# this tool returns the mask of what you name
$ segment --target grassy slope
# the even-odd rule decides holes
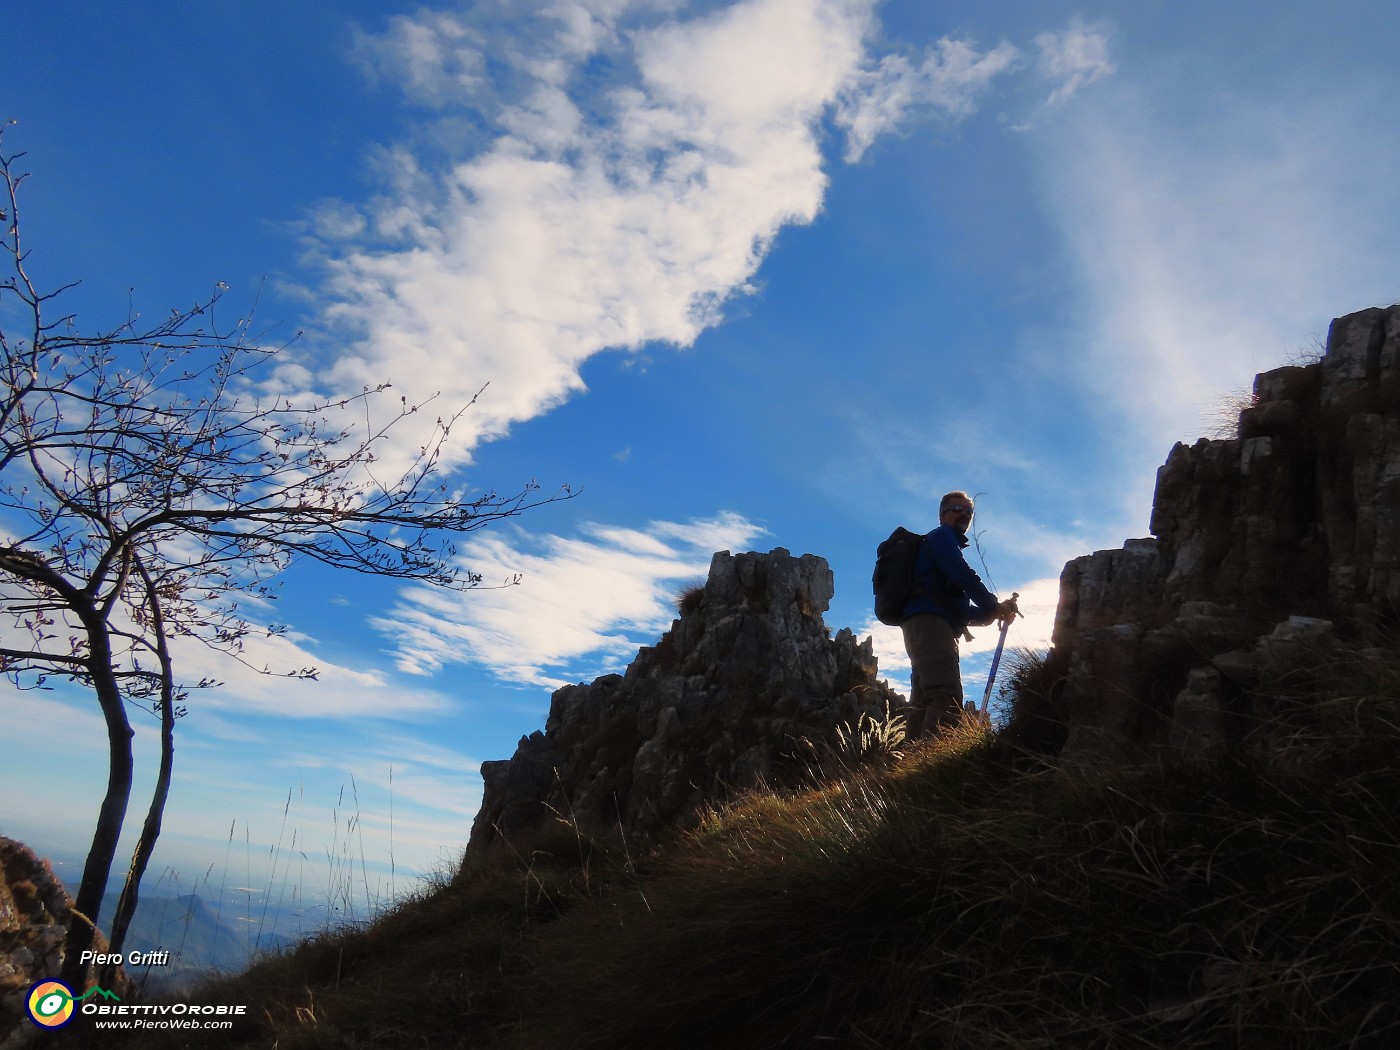
[[[255,1003],[244,1029],[221,1043],[206,1034],[188,1046],[334,1047],[1036,1047],[1395,1047],[1400,1036],[1400,664],[1336,653],[1271,681],[1253,700],[1264,726],[1231,758],[1187,763],[1159,757],[1112,768],[1076,769],[1031,760],[976,730],[910,752],[891,770],[865,770],[803,795],[751,797],[670,847],[636,859],[565,834],[516,858],[469,870],[363,930],[320,938],[191,1001]]]

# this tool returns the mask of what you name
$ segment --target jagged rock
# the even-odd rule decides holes
[[[715,554],[699,601],[685,603],[680,617],[655,646],[642,648],[626,671],[555,691],[544,731],[525,736],[510,761],[484,763],[485,797],[470,834],[469,854],[564,818],[586,833],[615,828],[645,834],[694,819],[704,807],[738,791],[778,781],[793,772],[801,738],[829,740],[840,723],[903,709],[905,699],[878,679],[871,638],[860,643],[848,628],[831,637],[822,617],[834,593],[833,575],[825,560],[809,554],[796,558],[780,547],[769,553]]]
[[[1252,688],[1259,683],[1261,672],[1261,663],[1257,651],[1245,649],[1237,649],[1218,654],[1211,659],[1211,665],[1221,672],[1225,681],[1241,691]]]
[[[1152,539],[1129,540],[1122,550],[1103,551],[1068,562],[1062,576],[1051,658],[1066,671],[1060,695],[1068,726],[1067,753],[1089,753],[1120,740],[1203,740],[1202,718],[1258,681],[1260,659],[1333,631],[1365,646],[1393,633],[1400,616],[1400,306],[1361,311],[1333,321],[1324,357],[1315,364],[1274,369],[1255,378],[1253,403],[1240,414],[1238,437],[1176,445],[1158,472],[1151,521]],[[1210,669],[1222,675],[1220,688],[1201,692],[1188,686],[1195,669]]]
[[[1125,623],[1163,622],[1169,618],[1168,607],[1161,594],[1161,583],[1165,568],[1157,540],[1148,538],[1127,541],[1122,549],[1101,551],[1069,561],[1061,574],[1060,595],[1053,632],[1055,642],[1077,636],[1084,632]]]
[[[1267,667],[1278,671],[1298,666],[1316,658],[1318,652],[1335,640],[1335,626],[1331,621],[1312,617],[1293,616],[1281,622],[1268,634],[1260,637],[1256,645],[1256,656],[1261,667]]]
[[[12,1033],[23,1034],[31,1025],[26,1019],[26,997],[33,984],[47,978],[58,978],[63,965],[67,925],[74,903],[47,861],[37,856],[27,845],[0,835],[0,1042],[6,1042]],[[128,986],[125,971],[118,967],[114,991],[121,995]],[[92,950],[105,953],[108,944],[100,932],[95,933]]]
[[[1170,740],[1173,746],[1185,752],[1200,754],[1218,750],[1226,741],[1226,706],[1222,690],[1223,682],[1221,672],[1213,667],[1193,668],[1189,673],[1186,686],[1177,696],[1173,704]]]
[[[1302,616],[1292,616],[1277,625],[1269,635],[1261,639],[1261,644],[1270,648],[1294,646],[1303,643],[1316,643],[1331,637],[1334,632],[1334,624],[1329,620]]]

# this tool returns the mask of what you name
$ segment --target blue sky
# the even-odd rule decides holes
[[[270,381],[289,393],[332,393],[387,379],[398,393],[456,407],[487,383],[446,463],[464,485],[508,491],[532,479],[582,493],[468,538],[463,563],[492,581],[523,573],[520,586],[458,596],[301,566],[287,572],[276,617],[293,629],[255,656],[279,667],[319,666],[318,684],[259,678],[199,651],[183,654],[189,679],[211,672],[228,684],[195,697],[179,727],[176,779],[156,867],[192,882],[223,864],[265,882],[268,855],[296,859],[308,897],[325,881],[325,854],[344,853],[347,816],[366,882],[388,888],[459,850],[480,800],[479,767],[543,724],[551,688],[620,668],[671,623],[675,590],[703,574],[713,551],[783,548],[827,557],[837,578],[828,624],[874,634],[885,673],[907,680],[897,633],[871,624],[869,581],[874,546],[896,525],[931,528],[938,495],[960,486],[980,495],[977,527],[993,589],[1026,595],[1012,644],[1045,645],[1063,562],[1146,533],[1154,472],[1173,443],[1211,433],[1221,401],[1322,338],[1332,316],[1400,298],[1399,12],[1386,3],[944,3],[855,0],[570,0],[430,5],[341,2],[99,5],[53,0],[9,12],[0,112],[32,175],[24,202],[32,270],[50,286],[81,278],[66,304],[93,327],[122,315],[129,294],[147,312],[195,301],[223,280],[278,341],[302,330]],[[74,692],[6,688],[8,718],[35,746],[6,750],[0,830],[60,856],[81,851],[101,797],[106,745],[94,702]],[[154,773],[155,726],[138,718],[137,814]],[[985,674],[993,634],[984,630],[963,664],[970,692]]]

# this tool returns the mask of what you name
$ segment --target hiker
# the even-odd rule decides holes
[[[972,640],[967,625],[986,625],[996,621],[1005,622],[1017,614],[1014,600],[1002,602],[987,588],[962,553],[974,513],[974,500],[963,491],[952,491],[940,499],[939,525],[922,539],[915,563],[912,595],[904,607],[900,624],[912,669],[908,734],[911,738],[930,734],[957,724],[963,716],[963,690],[960,674],[958,644],[959,636]]]

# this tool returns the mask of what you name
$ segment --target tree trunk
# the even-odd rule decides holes
[[[106,625],[95,610],[88,609],[83,617],[88,627],[92,681],[107,727],[109,750],[109,779],[69,925],[63,967],[59,978],[80,995],[84,989],[82,952],[91,949],[106,888],[125,817],[131,789],[133,769],[132,741],[133,731],[129,723],[112,663],[112,651]]]
[[[128,930],[139,901],[139,888],[162,828],[163,813],[167,800],[173,771],[174,729],[176,715],[173,665],[168,649],[159,598],[152,580],[138,560],[137,567],[146,585],[161,672],[161,761],[153,795],[113,919],[110,942],[110,953],[115,955],[123,951]],[[112,967],[103,967],[99,981],[104,987],[111,987]]]
[[[168,714],[171,704],[165,704],[162,711],[162,753],[159,773],[151,801],[113,919],[110,941],[110,952],[115,955],[123,950],[127,933],[138,903],[140,885],[162,828],[163,812],[168,796],[173,766],[173,715]],[[111,968],[104,968],[99,983],[110,988]]]

